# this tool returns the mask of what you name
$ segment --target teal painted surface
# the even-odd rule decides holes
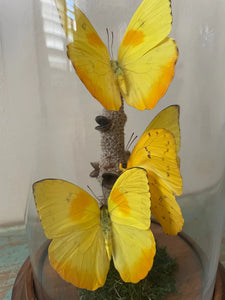
[[[11,300],[12,293],[12,289],[11,289],[7,292],[6,293],[5,298],[2,300]]]
[[[24,227],[15,227],[11,228],[5,229],[0,230],[0,299],[5,300],[11,300],[12,287],[18,272],[24,262],[29,255],[28,245],[27,244],[26,235]]]

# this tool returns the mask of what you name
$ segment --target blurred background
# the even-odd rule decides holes
[[[0,207],[0,226],[24,222],[24,217],[28,191],[31,179],[32,166],[34,161],[35,156],[37,128],[38,122],[38,84],[37,64],[34,37],[32,2],[28,0],[14,1],[16,2],[1,0],[0,3],[0,171],[0,188],[1,192]]]

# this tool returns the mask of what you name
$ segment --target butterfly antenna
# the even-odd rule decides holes
[[[87,187],[92,194],[95,198],[96,199],[99,201],[100,201],[100,197],[96,195],[92,189],[91,189],[89,185],[87,185]]]
[[[110,44],[109,39],[110,41],[109,34],[109,30],[110,29],[106,28],[107,38],[107,47],[110,53],[111,48],[110,50]],[[109,52],[110,56],[111,58],[111,55]]]
[[[130,143],[134,135],[134,132],[133,132],[130,137],[125,148],[127,151],[128,149],[129,143]]]
[[[138,136],[136,135],[131,142],[130,141],[129,147],[128,150],[134,142],[136,140]]]
[[[125,149],[128,150],[129,150],[129,149],[134,142],[136,140],[138,136],[136,135],[134,138],[134,132],[133,132],[127,144]]]
[[[113,50],[114,34],[112,30],[111,35],[111,39],[112,37],[111,44],[111,49],[112,59],[114,59]]]

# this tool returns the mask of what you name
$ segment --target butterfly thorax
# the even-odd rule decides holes
[[[107,253],[109,259],[111,259],[112,249],[112,237],[111,222],[107,207],[105,206],[104,205],[101,209],[101,213],[100,217],[102,230],[103,231],[103,235],[105,240],[105,244]]]
[[[125,78],[125,75],[123,70],[120,64],[117,60],[111,60],[110,62],[113,73],[116,75],[117,80],[120,90],[123,95],[127,95],[128,93],[127,86]]]

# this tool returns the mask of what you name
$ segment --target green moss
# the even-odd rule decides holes
[[[119,274],[115,268],[112,263],[104,286],[100,288],[95,291],[89,291],[80,289],[80,299],[83,300],[139,300],[164,300],[168,293],[173,293],[177,292],[175,285],[175,272],[177,268],[177,264],[176,260],[170,257],[167,252],[165,248],[157,248],[156,256],[155,257],[153,266],[147,277],[136,284],[128,283],[123,282]]]

